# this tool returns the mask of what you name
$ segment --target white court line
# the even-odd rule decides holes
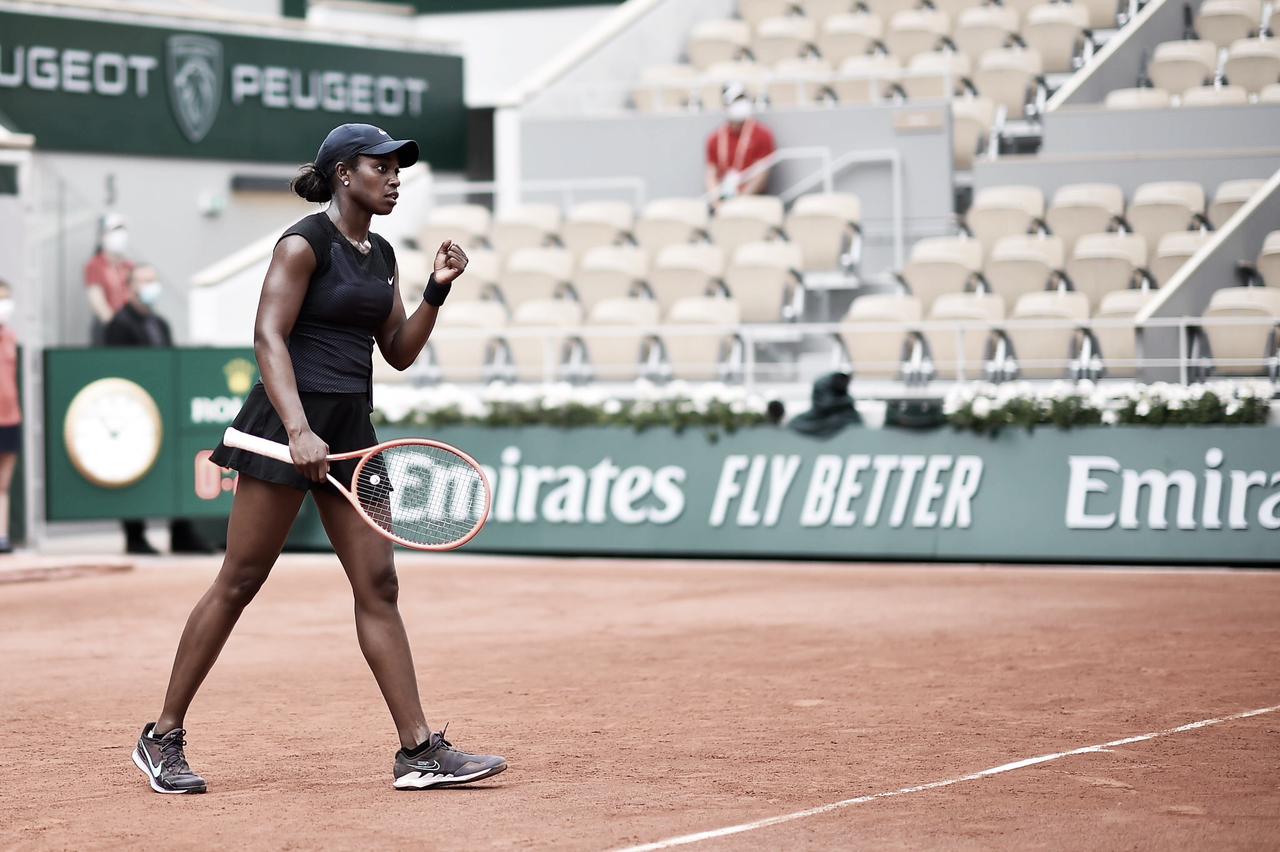
[[[650,852],[756,830],[827,813],[854,805],[936,789],[1000,774],[1077,755],[1100,752],[1107,749],[1145,741],[1237,720],[1279,711],[1280,704],[1217,718],[1198,721],[1161,731],[1142,734],[1062,752],[1032,757],[1004,764],[962,776],[848,799],[796,812],[713,830],[679,836],[617,850],[617,852]]]

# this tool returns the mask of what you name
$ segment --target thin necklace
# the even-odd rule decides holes
[[[333,217],[329,216],[330,220],[342,236],[359,252],[363,254],[368,254],[371,250],[371,242],[368,238],[362,241],[357,241],[345,233]]]

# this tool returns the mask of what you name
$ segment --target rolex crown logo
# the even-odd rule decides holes
[[[223,369],[226,378],[229,391],[236,395],[244,395],[251,389],[256,371],[253,363],[243,358],[236,358],[227,363]]]

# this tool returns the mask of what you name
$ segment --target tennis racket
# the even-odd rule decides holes
[[[331,473],[328,479],[376,532],[404,547],[427,551],[441,551],[459,548],[476,536],[487,520],[491,505],[491,490],[487,477],[473,457],[445,443],[424,439],[404,439],[385,442],[363,450],[327,455],[328,462],[358,460],[352,479],[354,489],[345,488]],[[229,447],[244,450],[293,465],[292,457],[287,445],[227,428],[222,442]]]

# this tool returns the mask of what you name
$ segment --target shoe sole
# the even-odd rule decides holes
[[[158,785],[154,776],[146,766],[139,754],[136,746],[132,756],[133,762],[146,777],[153,791],[163,794],[201,794],[207,792],[207,785],[202,787],[183,790],[164,789]]]
[[[503,763],[495,767],[468,776],[452,777],[448,776],[432,777],[421,777],[411,780],[408,775],[396,779],[393,783],[395,789],[403,791],[420,791],[430,789],[443,788],[468,784],[496,776],[507,769],[507,764]]]

